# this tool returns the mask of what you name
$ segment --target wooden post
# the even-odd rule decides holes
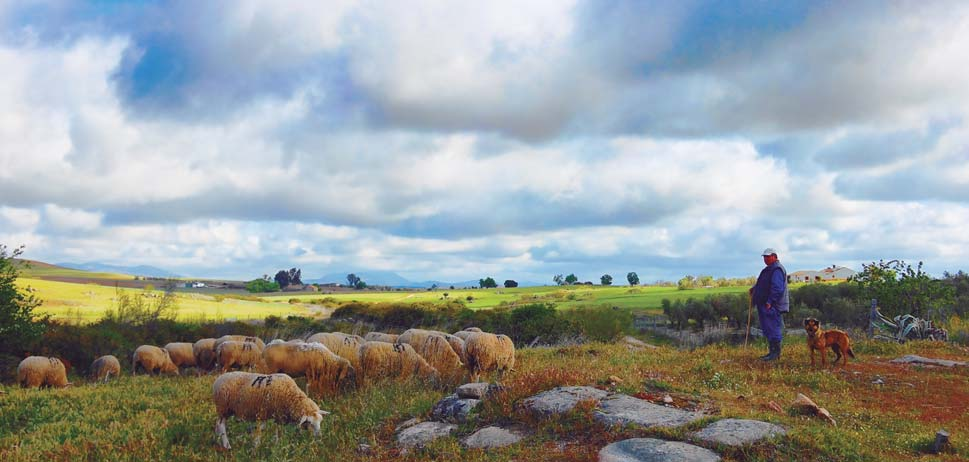
[[[871,301],[871,306],[869,316],[868,336],[869,338],[873,337],[874,333],[875,322],[877,318],[877,299],[873,298]]]

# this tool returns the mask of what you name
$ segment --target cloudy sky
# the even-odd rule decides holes
[[[0,1],[0,244],[27,246],[27,257],[41,260],[154,265],[186,275],[248,278],[297,265],[309,279],[330,272],[368,269],[393,270],[411,279],[466,280],[488,276],[546,282],[555,274],[574,272],[583,280],[636,271],[645,282],[697,274],[741,276],[759,272],[762,248],[775,247],[790,271],[895,258],[924,261],[931,274],[969,268],[969,2],[566,1],[257,1]]]

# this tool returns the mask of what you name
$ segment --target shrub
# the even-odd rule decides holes
[[[593,307],[584,307],[562,312],[563,317],[571,323],[574,330],[590,341],[609,342],[617,340],[632,329],[633,322],[633,315],[631,311],[607,306],[597,306]]]

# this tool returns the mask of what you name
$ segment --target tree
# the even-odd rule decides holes
[[[564,280],[566,284],[571,285],[575,284],[578,280],[577,276],[572,273],[571,273],[567,276],[566,276]]]
[[[605,274],[600,277],[601,283],[604,286],[608,286],[612,284],[613,278],[610,274]]]
[[[350,287],[356,287],[357,283],[361,280],[359,277],[352,273],[351,273],[346,276],[348,283],[349,288]]]
[[[639,284],[640,280],[636,272],[629,272],[627,275],[627,280],[631,286],[635,286]]]
[[[565,283],[564,278],[562,274],[558,274],[553,277],[553,282],[554,282],[558,285],[564,285]]]
[[[19,289],[15,283],[19,273],[13,260],[23,253],[23,246],[12,250],[9,254],[6,246],[0,243],[0,351],[21,354],[21,350],[25,348],[42,335],[45,328],[46,315],[43,319],[36,320],[33,310],[43,303],[27,290]]]
[[[285,288],[290,285],[291,281],[289,272],[285,270],[281,270],[277,272],[274,278],[275,282],[279,285],[280,288]]]
[[[291,268],[288,273],[291,286],[292,285],[303,285],[303,282],[301,280],[301,270],[297,268]]]
[[[366,289],[368,286],[362,279],[358,278],[357,279],[353,286],[355,289],[360,290]]]
[[[866,298],[877,300],[883,314],[890,316],[910,314],[921,318],[931,308],[940,308],[950,304],[954,295],[952,287],[930,276],[922,270],[923,264],[921,260],[915,268],[901,260],[892,260],[887,262],[881,261],[863,265],[863,270],[852,277],[851,281],[858,285]]]
[[[280,290],[280,287],[278,283],[274,281],[270,281],[266,279],[255,279],[246,283],[245,287],[248,292],[252,293],[275,292]]]
[[[679,280],[676,287],[680,290],[685,290],[693,288],[696,280],[694,276],[688,275]]]
[[[488,277],[483,279],[479,279],[479,286],[482,288],[497,288],[497,284],[495,280],[491,277]]]
[[[516,281],[512,280],[505,280],[504,283],[504,287],[507,288],[513,288],[518,287],[518,283]]]

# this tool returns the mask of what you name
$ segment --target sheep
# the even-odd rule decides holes
[[[330,414],[324,411],[300,389],[292,378],[285,374],[276,374],[266,375],[236,371],[223,374],[214,381],[213,388],[213,399],[218,416],[215,427],[215,432],[223,448],[231,450],[226,430],[227,419],[232,416],[245,421],[259,421],[260,431],[265,420],[274,420],[281,423],[295,423],[300,427],[312,427],[315,436],[320,436],[320,424],[324,415]]]
[[[316,342],[321,343],[334,353],[348,360],[357,372],[361,369],[361,363],[359,347],[366,342],[362,337],[355,335],[350,335],[338,332],[330,333],[318,333],[309,337],[306,341],[311,343]]]
[[[391,334],[379,332],[369,332],[364,337],[365,341],[379,341],[391,343],[395,343],[400,336],[396,334]]]
[[[163,373],[172,373],[178,376],[179,372],[178,367],[173,363],[167,350],[151,345],[141,345],[135,350],[132,360],[132,375],[136,374],[138,366],[141,365],[147,372],[152,374]]]
[[[461,362],[465,362],[464,341],[463,339],[454,335],[443,332],[431,330],[413,329],[409,329],[398,337],[397,341],[391,343],[407,343],[413,346],[420,352],[418,345],[422,344],[426,337],[434,335],[443,337],[451,347],[453,351],[457,354]]]
[[[364,342],[360,349],[361,365],[361,374],[366,382],[371,383],[378,378],[393,377],[405,378],[410,376],[419,375],[429,379],[433,382],[437,381],[439,376],[438,371],[433,367],[408,344],[393,344],[386,342]]]
[[[30,356],[20,362],[17,369],[17,381],[22,388],[54,387],[61,388],[69,386],[70,384],[67,379],[66,369],[63,362],[56,357]]]
[[[215,344],[218,339],[212,338],[206,338],[198,340],[194,343],[192,348],[196,366],[200,370],[210,371],[214,368],[216,359],[215,354]]]
[[[460,331],[456,332],[452,334],[460,338],[464,341],[466,341],[468,336],[474,332],[482,332],[481,328],[474,327],[470,327]]]
[[[410,345],[431,365],[444,375],[456,380],[461,377],[464,365],[462,359],[464,351],[463,342],[460,338],[442,332],[416,329],[409,329],[399,336],[397,343],[405,343]],[[452,345],[452,340],[457,343]],[[455,352],[455,344],[457,349]]]
[[[197,367],[194,352],[194,344],[186,342],[173,342],[165,345],[164,349],[169,352],[169,355],[173,363],[179,368],[186,367]]]
[[[307,375],[307,391],[316,390],[325,395],[329,396],[335,394],[339,386],[355,381],[355,371],[349,361],[335,354],[319,342],[306,343],[301,342],[270,343],[263,351],[263,358],[265,365],[265,370],[270,373],[284,372],[292,377]]]
[[[234,366],[253,368],[260,370],[265,366],[262,360],[262,348],[255,342],[227,340],[218,345],[216,352],[216,367],[224,373]]]
[[[106,355],[98,358],[92,363],[90,370],[90,375],[93,380],[102,381],[106,383],[112,375],[118,377],[121,372],[121,366],[119,360],[114,355]]]
[[[227,341],[232,341],[247,342],[256,343],[261,351],[265,346],[263,340],[258,337],[253,336],[235,335],[225,335],[215,340],[213,351],[218,348],[221,343]]]
[[[466,364],[471,375],[471,382],[477,382],[480,372],[498,371],[499,380],[506,371],[510,370],[514,367],[515,359],[515,349],[514,344],[508,336],[481,332],[472,332],[465,342]]]

